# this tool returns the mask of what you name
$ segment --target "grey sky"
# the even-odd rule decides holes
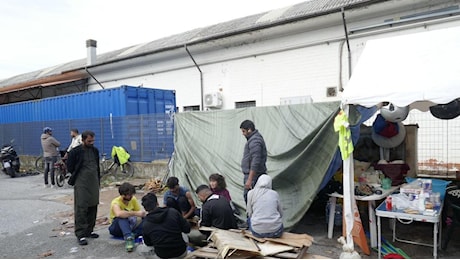
[[[102,53],[150,41],[196,28],[202,27],[303,2],[303,0],[234,0],[230,1],[214,0],[134,0],[130,1],[112,0],[0,0],[0,21],[2,34],[0,44],[0,79],[7,78],[17,75],[87,57],[85,43],[88,38],[97,40],[97,52]]]

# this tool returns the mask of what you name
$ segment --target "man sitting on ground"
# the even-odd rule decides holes
[[[142,234],[143,218],[145,217],[146,213],[141,207],[138,201],[134,195],[136,193],[135,188],[132,184],[125,182],[119,188],[119,196],[113,199],[111,203],[110,216],[110,220],[109,233],[116,237],[123,237],[126,242],[126,249],[128,252],[132,252],[134,248],[134,239],[138,236]]]
[[[177,177],[169,177],[167,181],[167,186],[169,190],[165,192],[163,200],[165,206],[177,209],[182,215],[185,219],[189,219],[195,216],[194,212],[195,212],[196,207],[190,192],[188,189],[179,185],[179,181]]]
[[[227,199],[224,197],[213,193],[210,188],[206,185],[201,185],[196,189],[196,193],[201,202],[203,202],[200,219],[200,226],[214,227],[227,230],[230,229],[236,229],[237,227],[236,221],[233,215],[233,211]]]
[[[162,208],[158,207],[158,203],[156,195],[153,193],[147,193],[142,199],[142,205],[148,212],[144,222],[143,231],[143,237],[145,246],[140,246],[138,249],[140,254],[148,258],[184,258],[187,254],[187,245],[184,239],[184,233],[190,233],[190,223],[175,209],[166,207]]]

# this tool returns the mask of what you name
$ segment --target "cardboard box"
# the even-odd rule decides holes
[[[412,182],[414,183],[404,184],[400,187],[400,193],[411,194],[419,195],[420,194],[423,192],[423,188],[419,186],[417,182]]]

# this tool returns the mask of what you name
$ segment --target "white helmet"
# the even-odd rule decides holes
[[[409,106],[401,107],[396,106],[391,103],[387,104],[389,105],[383,107],[380,109],[380,113],[387,121],[394,122],[401,122],[407,118],[409,111]]]

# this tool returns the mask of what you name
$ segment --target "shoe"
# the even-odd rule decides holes
[[[127,252],[132,252],[134,249],[134,238],[131,236],[127,237],[126,240],[125,247]]]
[[[44,188],[49,188],[51,186],[48,184],[44,184]]]
[[[81,244],[83,246],[84,245],[88,245],[88,243],[86,239],[87,238],[82,237],[84,238],[80,238],[78,242],[80,246]]]
[[[56,188],[56,187],[53,183],[51,186],[52,189]]]
[[[96,233],[93,232],[87,237],[95,239],[100,237],[99,236],[97,233]]]

